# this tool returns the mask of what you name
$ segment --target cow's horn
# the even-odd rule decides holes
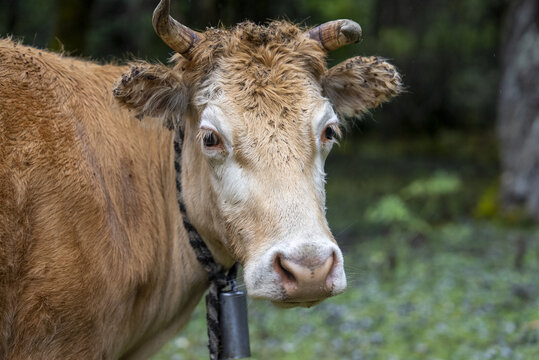
[[[356,43],[361,39],[362,31],[361,26],[357,23],[351,20],[345,19],[340,19],[338,20],[330,21],[313,28],[309,31],[307,33],[309,37],[320,42],[323,47],[328,51],[335,50],[347,44]]]
[[[161,39],[171,48],[188,59],[191,59],[193,47],[201,40],[203,35],[192,30],[178,22],[170,16],[170,0],[161,0],[155,9],[153,13],[152,21],[154,29]]]

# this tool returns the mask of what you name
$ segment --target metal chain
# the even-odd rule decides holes
[[[221,349],[221,331],[219,322],[220,314],[220,304],[219,295],[225,288],[229,287],[235,290],[236,287],[235,280],[237,272],[237,264],[236,262],[228,272],[220,264],[216,263],[209,249],[188,218],[182,192],[181,183],[181,153],[184,136],[183,128],[175,131],[174,144],[174,159],[176,174],[176,181],[177,199],[184,226],[188,234],[189,242],[195,253],[198,261],[204,268],[208,274],[208,278],[210,282],[209,290],[206,297],[207,317],[208,345],[210,356],[210,360],[219,360]]]

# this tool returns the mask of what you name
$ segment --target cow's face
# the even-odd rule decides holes
[[[244,277],[248,292],[253,297],[268,299],[281,306],[311,306],[330,296],[344,291],[346,284],[342,254],[329,230],[325,216],[324,161],[340,135],[340,121],[338,115],[357,115],[398,93],[401,80],[392,66],[378,58],[353,58],[329,70],[325,66],[325,51],[318,42],[303,35],[297,27],[284,22],[275,22],[266,27],[244,22],[232,30],[209,30],[188,59],[177,56],[174,70],[148,65],[135,67],[116,87],[115,94],[120,102],[145,114],[173,119],[184,129],[186,138],[183,150],[185,200],[191,220],[206,241],[219,242],[230,256],[244,265]]]
[[[244,278],[250,296],[272,299],[276,302],[289,302],[310,305],[328,296],[342,292],[346,285],[341,251],[337,247],[325,220],[324,162],[339,133],[339,121],[328,100],[322,97],[320,86],[307,71],[291,72],[284,76],[278,66],[255,64],[253,59],[244,67],[230,67],[230,63],[211,77],[210,97],[203,89],[204,102],[199,121],[193,131],[198,141],[194,145],[203,157],[215,206],[223,226],[224,240],[229,250],[244,266]],[[287,95],[281,95],[279,88],[286,89]],[[267,81],[264,87],[258,84]]]

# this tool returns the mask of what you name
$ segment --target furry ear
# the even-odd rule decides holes
[[[188,101],[188,91],[181,77],[172,70],[163,65],[152,65],[144,63],[133,65],[129,72],[123,74],[121,79],[114,84],[113,94],[117,101],[123,106],[136,112],[138,117],[147,116],[161,118],[163,119],[163,125],[170,129],[174,129],[178,124],[182,116],[186,112]]]
[[[402,90],[402,85],[401,78],[395,67],[381,58],[375,57],[355,57],[344,61],[328,70],[322,80],[322,85],[325,94],[332,103],[336,112],[346,117],[358,117],[369,109],[373,108],[399,94]]]

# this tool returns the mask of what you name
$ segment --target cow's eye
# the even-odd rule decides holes
[[[325,127],[325,128],[322,134],[322,141],[325,142],[336,140],[340,137],[340,132],[337,124],[330,124]]]
[[[204,146],[210,148],[219,146],[221,143],[219,136],[213,131],[209,131],[203,135],[203,140]]]
[[[331,140],[335,138],[336,134],[335,130],[331,127],[327,127],[325,131],[325,137],[327,140]]]

